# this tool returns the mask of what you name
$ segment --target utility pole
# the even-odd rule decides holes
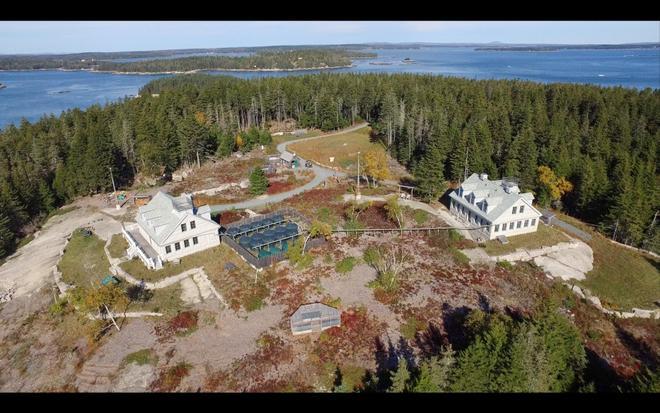
[[[360,153],[358,150],[358,156],[357,175],[357,185],[356,200],[358,200],[361,198],[360,189]]]
[[[468,159],[469,145],[466,145],[465,165],[464,170],[464,182],[467,178],[468,168]]]
[[[111,179],[113,187],[113,196],[115,200],[116,205],[116,209],[119,210],[121,208],[118,202],[116,194],[116,188],[112,172],[112,167],[109,167],[110,171]]]

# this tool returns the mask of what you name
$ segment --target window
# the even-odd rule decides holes
[[[509,226],[509,230],[513,230],[514,228],[514,222],[510,222]]]
[[[193,237],[192,240],[194,245],[197,245],[198,243],[198,237]]]
[[[180,244],[181,243],[177,242],[173,245],[175,245],[175,249],[176,251],[180,250]]]
[[[196,228],[196,224],[194,220],[193,220],[191,221],[190,222],[190,228],[191,230]],[[521,211],[522,213],[522,210]]]
[[[528,227],[529,223],[529,220],[525,220],[524,223],[524,227]]]
[[[522,222],[523,221],[517,221],[517,222],[516,228],[518,228],[516,229],[521,228]]]
[[[512,214],[516,214],[517,210],[517,208],[515,205],[512,209]]]
[[[172,253],[171,252],[171,245],[170,247],[169,245],[165,247],[166,254]]]
[[[519,212],[519,213],[523,213],[524,211],[524,205],[522,205],[521,207],[520,205]]]
[[[186,247],[186,248],[190,246],[189,242],[190,241],[186,239],[185,241],[184,239],[184,247]]]
[[[494,228],[494,232],[499,232],[499,224],[496,224]]]
[[[536,222],[536,219],[532,219],[531,224],[531,226],[535,226]]]
[[[186,225],[184,222],[182,225],[181,223],[181,231],[184,232],[187,230]]]

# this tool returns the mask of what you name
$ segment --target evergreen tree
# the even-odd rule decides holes
[[[408,391],[409,387],[410,375],[408,368],[408,364],[405,358],[401,358],[398,365],[397,370],[393,373],[391,378],[392,384],[388,391],[391,392],[395,392],[399,393]]]
[[[259,167],[255,167],[252,172],[249,179],[250,181],[250,192],[254,195],[260,195],[264,193],[267,189],[269,183],[267,178],[263,170]]]
[[[8,255],[13,251],[15,243],[15,238],[12,231],[10,227],[10,221],[8,217],[0,210],[0,258],[3,258]]]

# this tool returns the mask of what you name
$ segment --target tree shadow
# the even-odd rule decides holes
[[[492,307],[491,307],[489,299],[485,295],[480,292],[477,292],[478,296],[478,305],[480,309],[486,313],[492,313]]]
[[[428,356],[440,355],[443,347],[451,345],[454,350],[458,351],[466,347],[469,343],[469,338],[466,333],[464,326],[467,317],[472,310],[468,307],[464,306],[458,307],[452,307],[446,303],[442,306],[442,313],[441,324],[429,323],[427,329],[416,336],[415,341],[416,347],[420,349],[423,355]]]
[[[623,378],[619,376],[615,370],[608,362],[593,351],[585,347],[585,351],[587,356],[587,366],[584,371],[584,381],[587,382],[593,381],[595,389],[594,390],[599,393],[604,392],[617,392],[617,387],[624,384]]]
[[[398,367],[398,356],[395,348],[390,339],[388,339],[387,347],[380,337],[375,337],[375,344],[376,374],[377,382],[376,391],[383,391],[391,386],[391,381],[390,372],[396,370]]]
[[[650,368],[656,368],[660,361],[657,353],[645,343],[637,339],[629,332],[615,324],[616,332],[617,336],[628,350],[644,365]]]
[[[439,201],[442,204],[448,209],[450,208],[450,199],[449,194],[455,189],[450,187],[440,196]]]

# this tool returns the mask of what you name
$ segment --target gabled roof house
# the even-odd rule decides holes
[[[211,219],[209,206],[205,205],[197,209],[193,204],[192,195],[184,194],[178,197],[174,197],[159,190],[148,204],[139,208],[136,218],[136,225],[124,227],[124,236],[129,244],[129,256],[134,255],[140,256],[148,267],[157,268],[162,267],[162,262],[175,260],[220,244],[219,230],[220,226]]]
[[[501,235],[513,236],[537,231],[539,220],[542,214],[532,205],[535,196],[531,193],[520,193],[520,189],[514,180],[505,178],[501,180],[490,181],[487,174],[478,174],[474,173],[462,183],[460,187],[450,193],[450,211],[468,225],[479,229],[480,234],[487,239],[493,239]]]

